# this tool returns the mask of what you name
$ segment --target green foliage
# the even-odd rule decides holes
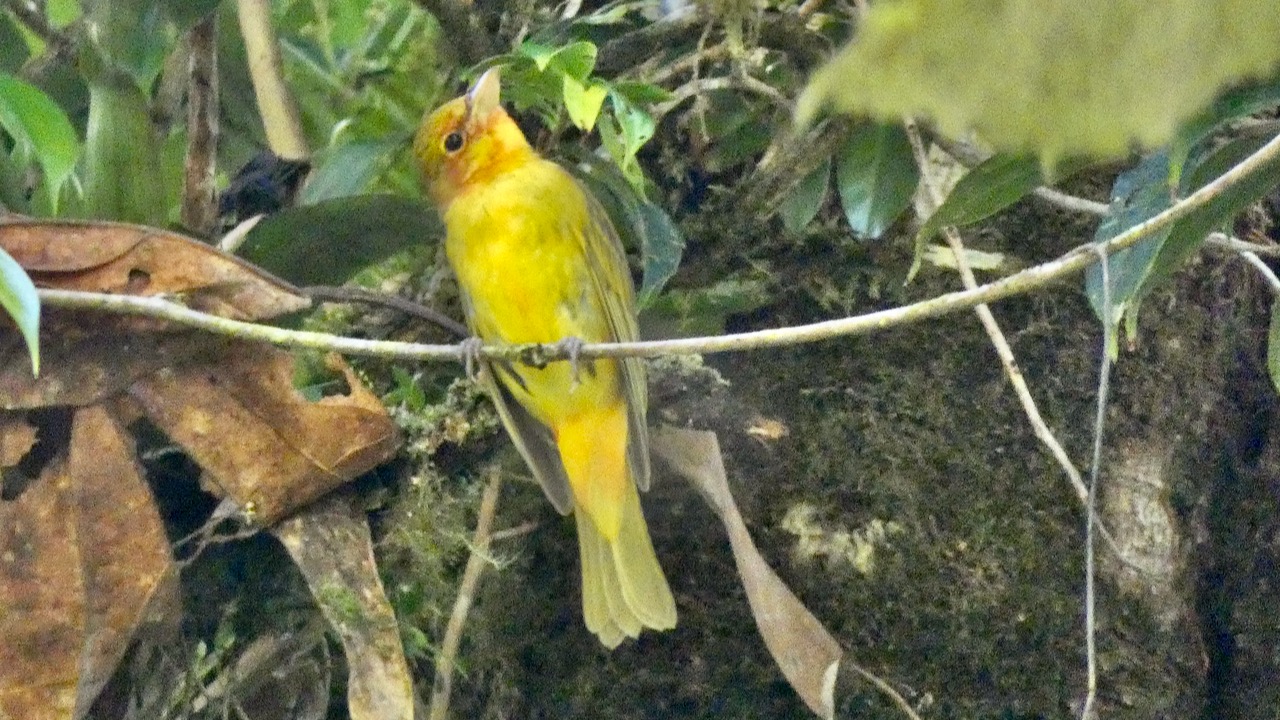
[[[1096,314],[1106,322],[1114,324],[1127,317],[1130,334],[1136,328],[1137,310],[1142,298],[1173,275],[1205,241],[1209,232],[1227,227],[1234,217],[1273,188],[1280,163],[1273,162],[1270,167],[1250,175],[1172,225],[1117,253],[1111,259],[1111,308],[1103,307],[1100,269],[1095,265],[1086,273],[1086,290]],[[1208,184],[1259,148],[1264,140],[1257,138],[1237,138],[1193,157],[1175,192],[1170,188],[1173,172],[1167,151],[1155,154],[1118,178],[1112,196],[1112,209],[1099,228],[1094,240],[1101,243],[1167,209],[1175,197],[1184,197]]]
[[[27,274],[8,253],[0,248],[0,304],[16,324],[26,344],[31,361],[33,375],[38,375],[40,362],[39,345],[39,330],[40,306],[35,287]]]
[[[836,170],[837,186],[846,217],[855,234],[870,239],[880,238],[909,205],[919,181],[919,174],[908,139],[900,124],[865,123],[856,128],[838,153]]]
[[[1273,302],[1271,310],[1268,335],[1267,356],[1266,360],[1268,373],[1274,387],[1280,392],[1280,302]]]
[[[1151,148],[1172,140],[1179,125],[1202,110],[1225,85],[1271,72],[1280,58],[1280,16],[1272,0],[1240,0],[1219,3],[1185,0],[1152,3],[1145,0],[900,0],[873,4],[855,41],[815,77],[800,102],[800,116],[810,119],[824,105],[894,121],[905,113],[930,116],[942,130],[956,137],[972,129],[1003,150],[1034,153],[1051,163],[1067,155],[1123,156],[1135,141]]]
[[[438,218],[432,207],[423,200],[394,195],[378,194],[339,198],[282,211],[263,219],[250,233],[239,252],[243,257],[298,285],[339,285],[361,270],[407,248],[423,245],[441,237],[442,233]]]
[[[0,74],[0,127],[17,142],[11,157],[16,168],[25,167],[29,158],[39,164],[44,173],[40,191],[42,196],[47,198],[51,211],[56,213],[58,199],[62,186],[71,175],[80,151],[80,145],[66,113],[44,93],[34,86],[7,74]]]
[[[784,199],[779,208],[779,214],[787,230],[793,233],[798,233],[816,217],[829,194],[832,164],[831,157],[826,157],[822,163],[799,183]]]

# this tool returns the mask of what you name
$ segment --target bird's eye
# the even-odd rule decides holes
[[[445,138],[443,144],[444,151],[451,153],[456,152],[462,148],[464,143],[464,138],[461,133],[456,131],[448,134]]]

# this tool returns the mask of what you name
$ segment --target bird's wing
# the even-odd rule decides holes
[[[585,197],[590,222],[580,239],[598,305],[603,310],[613,341],[639,341],[634,288],[620,238],[602,206],[580,182],[564,171]],[[628,409],[628,460],[637,485],[643,490],[648,490],[650,482],[650,461],[648,449],[647,406],[647,383],[643,361],[639,358],[621,359],[622,382]]]

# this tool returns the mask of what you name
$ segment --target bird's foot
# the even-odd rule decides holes
[[[580,337],[572,336],[563,339],[557,343],[556,349],[565,353],[570,364],[572,383],[575,387],[579,384],[581,367],[580,356],[581,350],[586,344]]]
[[[482,361],[481,351],[484,345],[483,340],[475,336],[471,336],[463,340],[460,344],[465,373],[468,379],[473,382],[477,381],[479,368]]]

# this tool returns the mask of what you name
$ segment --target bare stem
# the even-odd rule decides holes
[[[429,720],[445,720],[448,716],[453,672],[464,626],[482,573],[489,562],[488,555],[491,539],[491,532],[502,483],[502,473],[496,464],[489,467],[490,477],[481,499],[478,519],[472,543],[472,552],[465,567],[459,589],[436,662],[436,674],[432,693]]]
[[[269,0],[237,0],[238,16],[257,102],[271,150],[284,159],[305,159],[310,155],[291,92],[284,80],[280,50],[271,15],[271,4]]]

